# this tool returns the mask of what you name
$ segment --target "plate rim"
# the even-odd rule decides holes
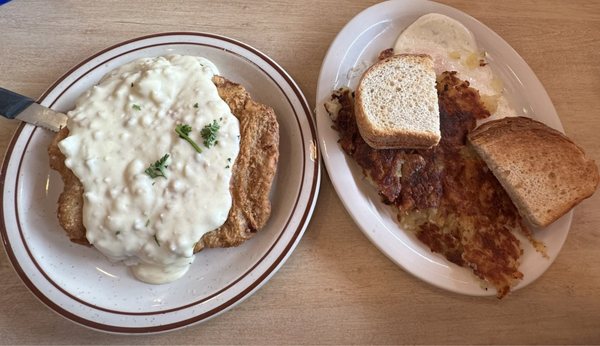
[[[352,17],[340,30],[332,41],[324,56],[318,78],[317,83],[315,114],[320,145],[325,166],[328,172],[335,171],[330,155],[330,143],[322,132],[323,128],[332,124],[330,120],[322,120],[326,113],[321,105],[327,92],[331,92],[338,82],[339,70],[334,71],[335,80],[321,80],[327,70],[327,63],[335,54],[334,47],[344,32],[356,25],[367,12],[383,11],[397,4],[401,6],[419,6],[425,13],[445,10],[468,18],[484,29],[487,35],[491,35],[494,41],[497,41],[508,48],[508,53],[516,58],[528,71],[534,83],[541,86],[542,98],[548,100],[556,120],[551,126],[564,133],[562,123],[546,90],[536,74],[516,50],[497,33],[479,20],[460,10],[448,5],[428,0],[413,0],[409,1],[397,0],[388,0],[365,8]],[[382,240],[377,240],[375,234],[353,209],[351,202],[342,197],[345,193],[341,182],[330,176],[332,184],[344,207],[360,230],[378,250],[406,272],[419,279],[433,286],[449,292],[470,296],[493,296],[496,292],[494,288],[475,291],[463,291],[460,286],[445,285],[418,270],[411,269],[407,259],[403,260],[393,255],[391,247],[385,248]],[[511,291],[519,290],[534,282],[551,266],[563,247],[571,227],[573,210],[563,216],[566,230],[560,237],[556,255],[550,258],[546,267],[535,275],[529,275],[531,280],[519,282]],[[336,151],[340,151],[345,160],[351,160],[337,144]],[[378,23],[365,21],[362,25],[363,29]],[[336,61],[340,62],[344,61],[345,57],[340,57],[348,53],[349,49],[344,51]],[[411,249],[410,244],[406,244],[403,240],[397,239],[406,249]],[[384,21],[393,21],[395,17],[388,15]],[[324,84],[329,84],[329,89],[322,90]],[[450,265],[452,264],[441,256],[441,260]],[[355,181],[351,169],[349,173],[353,181]],[[355,163],[351,161],[348,168]],[[372,38],[369,43],[373,42],[376,38]],[[400,231],[406,232],[398,226]]]
[[[54,312],[75,323],[97,330],[110,333],[143,334],[162,332],[178,329],[205,321],[222,313],[242,302],[268,281],[287,260],[301,239],[311,219],[319,194],[321,175],[321,154],[317,145],[318,139],[316,125],[310,106],[302,90],[286,70],[271,58],[259,50],[238,40],[222,35],[207,32],[173,31],[144,35],[119,42],[101,50],[83,59],[64,73],[45,90],[36,102],[40,102],[55,90],[55,88],[79,69],[96,58],[127,45],[150,39],[191,36],[200,39],[211,39],[232,44],[258,57],[276,71],[278,75],[285,81],[295,97],[300,111],[296,120],[301,131],[301,123],[305,123],[309,133],[300,137],[305,144],[305,158],[308,176],[312,176],[312,180],[306,180],[307,185],[305,189],[308,193],[306,204],[300,203],[303,198],[301,189],[295,204],[300,204],[300,208],[286,217],[288,224],[296,216],[301,216],[290,238],[280,252],[268,253],[277,246],[277,241],[285,232],[278,232],[279,236],[264,256],[251,266],[242,277],[250,273],[266,258],[273,257],[271,261],[266,262],[267,267],[263,272],[259,272],[242,291],[211,309],[201,313],[196,313],[192,318],[184,318],[168,324],[157,324],[141,327],[125,327],[114,324],[104,324],[78,315],[61,306],[41,291],[21,266],[11,245],[6,227],[4,204],[8,166],[15,151],[15,147],[25,128],[30,125],[23,123],[19,124],[8,145],[0,170],[0,212],[2,216],[0,223],[0,233],[5,251],[13,269],[21,280],[34,296]],[[115,54],[75,79],[71,85],[86,76],[89,72],[108,61],[136,50],[147,48],[157,44],[137,47],[124,53]],[[25,150],[37,128],[33,128],[21,155],[21,159],[18,165],[20,169]],[[213,46],[249,61],[258,67],[255,62],[226,48]],[[242,278],[237,278],[234,282],[217,291],[216,296],[235,285]],[[156,43],[159,45],[203,43],[199,42],[178,42]],[[178,308],[143,314],[143,316],[163,314]],[[259,67],[265,77],[269,78],[270,74]],[[58,93],[54,102],[59,99],[66,89]],[[190,308],[189,304],[184,304],[183,309]],[[19,236],[23,238],[23,234],[19,231]],[[288,97],[287,93],[282,90],[283,94]],[[190,306],[193,306],[201,303],[197,302]],[[17,219],[19,214],[15,212]],[[25,239],[21,239],[25,245]]]

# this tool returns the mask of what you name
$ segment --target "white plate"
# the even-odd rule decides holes
[[[450,263],[441,256],[433,253],[412,234],[402,230],[396,222],[396,211],[382,203],[374,188],[365,180],[359,167],[352,159],[344,154],[337,142],[339,137],[337,132],[331,128],[332,123],[323,106],[334,89],[344,86],[354,89],[362,72],[375,61],[379,52],[392,47],[401,31],[422,15],[433,12],[444,14],[458,20],[473,32],[481,48],[489,54],[488,60],[495,72],[504,82],[505,92],[513,107],[523,114],[543,122],[550,126],[562,131],[562,126],[550,99],[538,79],[522,58],[500,37],[482,23],[460,11],[444,5],[427,1],[388,1],[371,7],[360,13],[346,25],[333,42],[324,60],[318,82],[316,105],[317,129],[325,163],[333,184],[345,207],[367,237],[394,262],[420,279],[446,290],[469,295],[495,295],[495,289],[482,290],[481,284],[469,270]],[[524,251],[520,268],[525,277],[514,289],[518,289],[536,280],[551,264],[560,250],[567,236],[572,216],[572,211],[544,230],[536,231],[536,237],[547,245],[549,258],[544,258],[531,247],[529,243],[520,238]]]
[[[245,44],[222,36],[198,33],[168,33],[139,38],[113,46],[82,62],[57,81],[40,99],[41,104],[63,112],[73,108],[75,99],[84,91],[94,85],[107,72],[134,59],[175,53],[207,57],[217,64],[222,75],[245,86],[255,99],[274,108],[280,127],[280,159],[271,197],[273,208],[269,223],[256,236],[239,247],[228,249],[208,249],[199,253],[191,269],[182,279],[163,285],[150,285],[135,280],[124,265],[111,263],[95,249],[71,243],[56,221],[56,202],[63,185],[58,174],[48,168],[47,146],[54,134],[22,123],[11,142],[8,153],[2,167],[2,235],[7,253],[16,271],[27,286],[42,302],[61,315],[75,322],[98,330],[120,333],[148,333],[172,330],[208,319],[232,307],[249,296],[268,280],[286,260],[300,240],[311,216],[319,190],[320,167],[316,144],[316,134],[309,107],[299,87],[283,69],[264,54]]]

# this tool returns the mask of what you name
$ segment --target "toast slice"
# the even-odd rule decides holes
[[[376,149],[399,148],[428,148],[437,144],[441,138],[440,131],[439,109],[433,60],[427,55],[400,54],[391,56],[379,61],[368,69],[363,75],[356,90],[355,101],[356,119],[360,134],[368,145]]]
[[[576,205],[593,194],[598,186],[599,178],[598,169],[594,162],[586,157],[584,151],[563,134],[537,121],[524,117],[509,117],[485,123],[470,133],[468,139],[475,150],[487,164],[509,195],[523,217],[536,227],[545,227],[566,213]]]

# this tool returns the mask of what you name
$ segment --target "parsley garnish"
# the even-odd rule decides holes
[[[211,124],[205,126],[201,131],[201,136],[203,137],[204,141],[204,145],[208,148],[216,144],[216,138],[217,132],[220,128],[220,126],[215,119]]]
[[[137,104],[133,104],[132,107],[133,109],[139,111],[141,110],[141,106]]]
[[[149,166],[145,171],[145,173],[154,179],[154,178],[161,177],[166,178],[165,171],[166,168],[168,167],[166,163],[169,157],[169,154],[165,154],[164,156],[154,163]]]
[[[116,231],[115,234],[115,235],[119,235],[121,232],[120,231]]]
[[[185,140],[192,145],[195,150],[199,153],[203,151],[202,150],[189,136],[189,134],[192,130],[191,126],[190,126],[186,124],[181,124],[176,126],[175,131],[179,136],[181,138]]]
[[[154,238],[154,239],[158,246],[160,247],[160,244],[156,235],[155,233]]]
[[[198,102],[197,104],[196,102],[193,107],[196,108],[200,107],[199,106]]]
[[[148,227],[150,222],[150,221],[151,220],[147,219],[145,226]]]

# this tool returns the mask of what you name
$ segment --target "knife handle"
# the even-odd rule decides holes
[[[35,101],[23,95],[18,94],[6,89],[0,87],[0,115],[10,119],[13,119],[20,113]]]

